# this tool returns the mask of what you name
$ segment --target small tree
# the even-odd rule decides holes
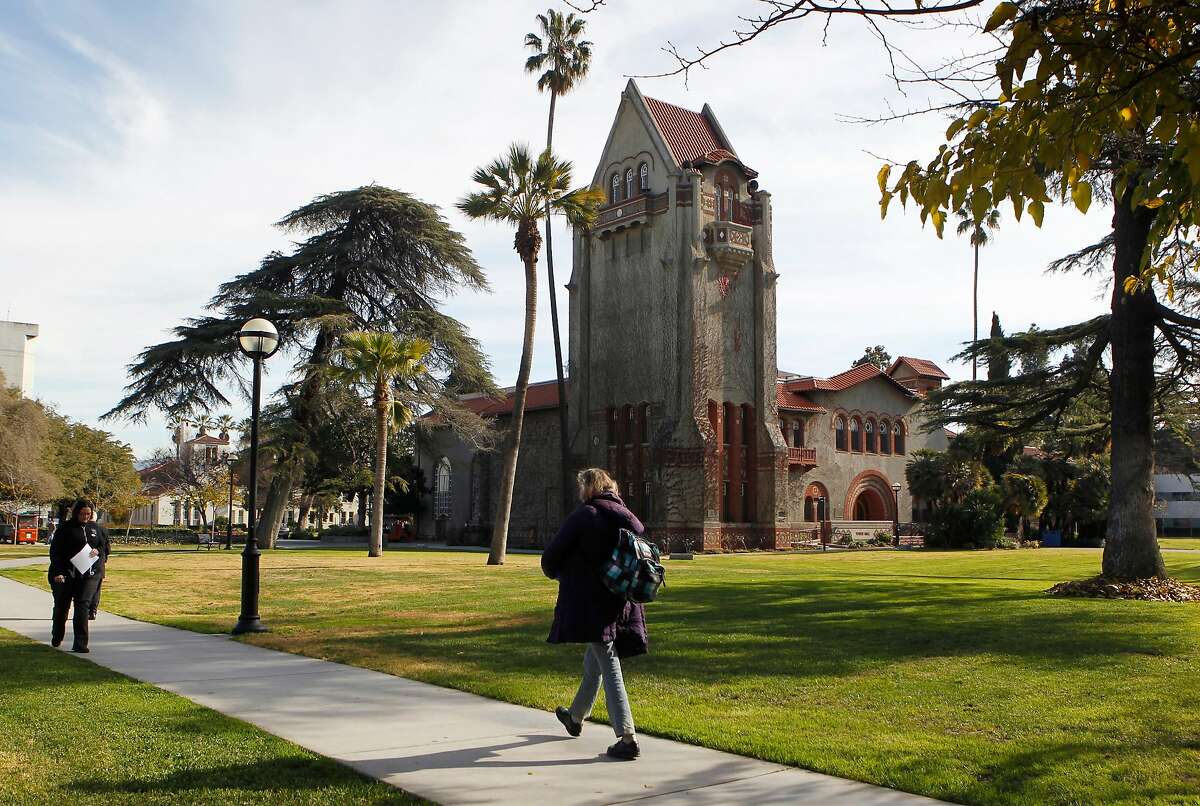
[[[1026,519],[1039,516],[1047,504],[1048,496],[1046,483],[1036,475],[1012,472],[1003,475],[1002,480],[1005,507],[1008,512],[1016,517],[1018,540],[1024,540]]]
[[[886,370],[892,362],[892,357],[883,345],[876,345],[873,348],[869,346],[865,348],[863,356],[857,360],[851,365],[854,367],[866,364],[871,364],[877,367],[881,370]]]
[[[976,343],[979,339],[978,328],[978,290],[980,249],[990,242],[989,230],[996,230],[999,225],[1000,212],[993,207],[977,222],[971,211],[972,203],[968,202],[959,207],[955,214],[960,218],[956,233],[961,236],[969,233],[974,257],[973,282],[973,330],[972,341]],[[972,355],[972,381],[977,380],[977,371],[978,357]]]
[[[396,390],[426,371],[421,361],[430,349],[430,343],[418,340],[405,340],[392,333],[372,332],[357,332],[344,336],[331,370],[334,377],[364,391],[371,401],[376,417],[376,447],[369,556],[381,557],[383,548],[383,516],[389,423],[395,423],[398,428],[406,427],[411,420],[410,393],[400,400],[396,400]]]

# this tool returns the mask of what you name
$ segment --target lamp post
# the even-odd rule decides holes
[[[893,493],[894,513],[894,544],[897,549],[900,545],[899,522],[899,495],[901,488],[900,483],[892,483],[891,488]]]
[[[256,505],[258,432],[262,368],[262,362],[277,350],[279,343],[278,331],[272,323],[262,318],[254,318],[245,323],[237,334],[239,349],[253,361],[252,407],[250,437],[250,460],[248,493],[247,536],[242,558],[241,614],[232,631],[234,635],[255,632],[264,632],[268,629],[262,623],[258,614],[260,552],[255,533]]]
[[[234,473],[234,468],[236,464],[236,459],[232,457],[227,457],[226,462],[229,475],[229,494],[227,516],[227,537],[225,549],[231,551],[232,545],[233,519]]]

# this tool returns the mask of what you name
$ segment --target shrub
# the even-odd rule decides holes
[[[968,493],[960,504],[945,504],[937,508],[932,515],[925,541],[927,548],[995,548],[1003,537],[1004,528],[1003,513],[1003,497],[996,488],[982,488]]]

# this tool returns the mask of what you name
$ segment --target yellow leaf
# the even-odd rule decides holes
[[[965,125],[966,121],[962,118],[958,118],[952,122],[946,131],[945,138],[948,141],[952,139],[959,130]]]
[[[1162,207],[1164,203],[1164,199],[1157,197],[1145,200],[1141,204],[1141,206],[1151,209],[1156,209]]]
[[[891,164],[884,164],[879,171],[877,175],[877,179],[880,191],[883,192],[886,190],[886,185],[891,169]]]
[[[1129,125],[1134,121],[1135,113],[1132,107],[1123,107],[1118,114],[1123,124]]]
[[[885,191],[880,201],[880,210],[881,220],[885,220],[889,204],[894,194]]]
[[[1018,9],[1015,3],[1009,2],[1002,2],[994,9],[987,22],[984,29],[985,33],[993,31],[999,28],[1016,17]]]
[[[1138,288],[1140,284],[1139,278],[1131,276],[1125,278],[1123,285],[1123,289],[1125,293],[1130,294],[1134,293]]]
[[[989,114],[989,110],[985,109],[979,109],[970,116],[967,125],[972,129],[976,127],[986,119]]]
[[[1036,226],[1041,228],[1044,212],[1044,206],[1042,202],[1035,198],[1030,200],[1027,209],[1033,219]]]
[[[936,233],[939,239],[943,237],[943,229],[945,221],[945,214],[939,210],[933,210],[930,214]]]
[[[1072,191],[1071,195],[1077,209],[1082,213],[1086,213],[1091,204],[1092,196],[1092,188],[1089,182],[1084,181],[1080,181]]]

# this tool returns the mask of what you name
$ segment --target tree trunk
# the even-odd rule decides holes
[[[980,247],[977,241],[974,245],[973,299],[973,343],[978,342],[978,287],[979,265],[979,255]],[[977,356],[972,354],[972,381],[977,381]]]
[[[1167,576],[1157,539],[1153,514],[1153,417],[1156,299],[1151,288],[1131,294],[1124,292],[1125,278],[1137,276],[1155,212],[1144,207],[1131,208],[1129,191],[1114,204],[1113,226],[1115,245],[1111,330],[1112,369],[1110,375],[1112,485],[1102,569],[1104,576],[1122,580]]]
[[[367,522],[367,504],[369,493],[369,489],[363,488],[358,490],[357,499],[357,527],[361,528],[366,526]]]
[[[289,503],[294,483],[293,473],[288,469],[277,465],[270,484],[261,516],[255,513],[256,539],[260,549],[274,549],[279,529]]]
[[[301,530],[306,529],[306,521],[311,510],[314,497],[312,494],[301,494],[297,527]]]
[[[376,458],[372,497],[371,529],[369,547],[369,557],[381,557],[383,549],[383,524],[384,494],[387,454],[388,413],[390,402],[385,389],[381,395],[377,390],[376,413]]]
[[[536,283],[537,227],[534,221],[529,227],[533,232],[521,232],[526,228],[524,224],[518,229],[517,244],[534,242],[533,250],[520,249],[525,266],[526,303],[523,348],[518,377],[514,393],[514,405],[510,430],[505,449],[503,468],[490,553],[487,563],[492,566],[504,563],[518,456],[523,425],[524,411],[532,359],[536,316]]]
[[[545,209],[545,244],[554,354],[557,384],[561,467],[561,511],[563,515],[570,511],[573,494],[573,482],[570,453],[568,404],[564,376],[564,371],[557,304],[557,293],[554,270],[551,211],[548,203]],[[557,92],[551,91],[546,150],[552,150],[553,129]]]

